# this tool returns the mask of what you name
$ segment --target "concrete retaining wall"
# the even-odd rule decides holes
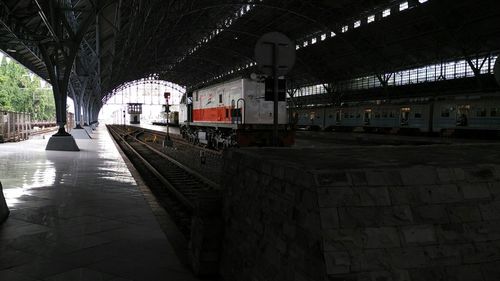
[[[445,158],[439,149],[428,151],[423,160],[406,161],[407,165],[399,165],[395,159],[378,159],[378,164],[349,165],[344,162],[328,165],[328,161],[343,161],[335,156],[335,151],[325,151],[323,159],[316,159],[313,152],[300,151],[300,155],[311,155],[309,161],[319,161],[320,165],[308,165],[299,156],[293,161],[282,161],[286,158],[294,159],[294,150],[278,152],[288,157],[273,157],[272,151],[231,151],[226,156],[226,190],[224,207],[225,237],[221,271],[226,280],[339,280],[407,281],[442,280],[500,280],[500,165],[496,163],[470,163],[462,158],[453,160],[453,147]],[[379,148],[376,154],[384,156],[384,149],[390,154],[393,148]],[[413,155],[404,155],[406,148],[398,148],[402,159]],[[415,158],[426,149],[420,148],[413,152]]]
[[[324,280],[325,266],[321,252],[322,244],[320,216],[315,188],[309,184],[313,181],[312,174],[290,168],[286,169],[270,163],[263,163],[261,158],[234,152],[226,156],[228,164],[224,167],[227,175],[225,200],[224,204],[225,232],[224,248],[221,273],[226,280]]]

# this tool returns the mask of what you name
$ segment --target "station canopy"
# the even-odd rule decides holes
[[[258,72],[254,59],[254,46],[260,36],[271,31],[282,32],[296,42],[297,62],[289,77],[296,86],[318,83],[326,83],[392,71],[460,58],[474,58],[479,55],[497,53],[500,49],[500,19],[497,0],[474,1],[470,0],[272,0],[235,1],[225,0],[0,0],[0,49],[45,79],[52,80],[47,70],[56,60],[62,67],[58,71],[71,71],[71,82],[77,87],[88,87],[96,97],[104,97],[122,84],[147,77],[170,81],[190,89]],[[77,52],[74,63],[70,61],[72,48]]]

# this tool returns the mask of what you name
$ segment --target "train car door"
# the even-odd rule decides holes
[[[364,114],[364,125],[366,126],[370,125],[372,117],[372,109],[365,109]]]
[[[309,121],[311,126],[315,125],[316,114],[317,113],[313,111],[309,113]]]
[[[402,108],[401,107],[400,114],[400,122],[401,126],[407,126],[409,125],[409,121],[411,109],[412,108],[406,107]]]
[[[457,110],[456,121],[456,125],[462,127],[468,126],[468,122],[470,110],[470,105],[459,105]]]

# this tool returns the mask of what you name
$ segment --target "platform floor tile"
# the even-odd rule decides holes
[[[0,227],[0,280],[18,281],[31,280],[125,281],[129,280],[144,281],[158,280],[181,281],[197,280],[175,255],[173,248],[160,227],[144,197],[104,127],[100,127],[90,140],[76,140],[81,152],[44,151],[47,139],[36,139],[18,143],[0,144],[0,178],[11,214],[7,221]]]

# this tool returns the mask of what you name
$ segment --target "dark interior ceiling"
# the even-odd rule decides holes
[[[296,85],[331,82],[448,60],[498,52],[500,48],[500,5],[498,0],[430,0],[421,4],[419,0],[408,0],[410,9],[399,12],[399,5],[406,1],[380,0],[258,0],[249,1],[214,0],[0,0],[0,48],[43,78],[50,80],[40,47],[49,42],[77,38],[69,34],[85,27],[83,37],[72,73],[71,81],[76,93],[86,86],[98,98],[102,98],[125,82],[152,76],[192,88],[258,71],[255,66],[247,67],[253,60],[254,45],[260,36],[271,31],[280,31],[301,45],[315,33],[318,43],[298,50],[297,64],[290,76]],[[67,19],[67,26],[54,26],[51,13],[58,13]],[[382,19],[381,12],[389,7],[393,15]],[[367,24],[365,19],[372,14],[376,15],[376,22]],[[337,35],[321,40],[321,34],[331,34],[332,31]],[[362,19],[362,25],[354,30],[353,23]],[[69,33],[58,40],[54,34]],[[340,32],[346,24],[351,31]],[[82,77],[86,77],[89,83],[82,83]],[[222,30],[214,35],[216,29]]]

